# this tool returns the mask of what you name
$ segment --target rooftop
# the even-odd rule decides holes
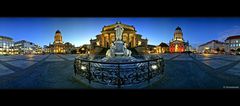
[[[213,42],[221,44],[225,44],[226,43],[216,40],[212,40],[208,42],[201,45],[199,46],[203,46]]]
[[[236,35],[232,36],[230,36],[225,40],[234,39],[240,39],[240,35]]]
[[[0,36],[0,38],[6,38],[4,39],[14,40],[12,38],[5,36]]]

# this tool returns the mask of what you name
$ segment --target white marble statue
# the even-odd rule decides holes
[[[112,43],[109,50],[107,50],[106,55],[106,57],[109,57],[107,58],[111,57],[120,56],[124,56],[131,57],[131,53],[132,53],[131,51],[127,49],[127,47],[126,43],[123,42],[122,39],[124,28],[119,24],[117,24],[115,29],[116,31],[116,41]]]
[[[122,40],[122,36],[124,28],[120,25],[117,25],[115,29],[116,31],[116,39],[117,41],[121,41]]]

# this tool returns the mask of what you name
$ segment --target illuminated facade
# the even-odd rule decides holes
[[[111,25],[105,26],[102,29],[101,34],[97,35],[96,34],[96,39],[91,39],[90,41],[91,49],[91,53],[97,53],[95,52],[103,50],[99,48],[109,48],[112,43],[116,40],[115,29],[116,25],[119,24],[124,28],[123,34],[123,38],[122,39],[125,44],[126,42],[127,47],[130,48],[136,48],[138,50],[143,51],[143,49],[147,47],[147,44],[148,40],[146,39],[142,39],[142,35],[135,33],[137,32],[134,26],[127,25],[120,22],[116,22],[116,23]]]
[[[31,42],[24,40],[20,40],[22,41],[15,42],[14,45],[18,50],[18,53],[21,54],[41,54],[42,52],[42,48],[39,46]]]
[[[226,51],[229,52],[233,50],[236,50],[240,48],[240,35],[236,35],[234,36],[229,36],[225,41],[226,45],[227,43]]]
[[[14,42],[12,38],[4,36],[0,36],[0,55],[9,55],[18,54],[18,48],[17,50],[14,46]]]
[[[169,47],[165,42],[164,44],[163,42],[159,44],[156,48],[156,53],[165,53],[169,52]]]
[[[198,52],[201,53],[211,53],[209,54],[216,53],[225,52],[226,44],[223,42],[216,40],[212,40],[208,42],[203,44],[198,47]]]
[[[43,53],[47,53],[62,54],[71,54],[77,51],[76,50],[76,49],[74,45],[69,42],[64,43],[62,37],[61,32],[58,30],[57,30],[54,37],[54,40],[53,44],[49,44],[49,46],[45,45],[44,44]]]
[[[65,47],[62,40],[62,36],[60,31],[58,30],[57,30],[54,37],[54,41],[52,45],[51,43],[49,46],[50,50],[48,51],[51,53],[59,54],[57,53],[65,53]]]
[[[183,38],[183,34],[182,29],[178,26],[175,31],[174,34],[174,38],[173,38],[171,42],[170,40],[169,46],[169,50],[171,53],[176,52],[181,52],[188,51],[188,44],[189,46],[188,42],[185,42]]]

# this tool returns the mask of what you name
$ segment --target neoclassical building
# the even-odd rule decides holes
[[[189,43],[184,41],[183,37],[183,33],[181,28],[178,26],[175,30],[174,34],[174,38],[170,41],[169,46],[169,50],[171,53],[176,52],[181,52],[188,51],[188,49]]]
[[[75,46],[69,42],[64,43],[63,41],[61,32],[58,30],[55,32],[54,40],[53,44],[49,44],[49,46],[45,45],[44,48],[44,53],[48,53],[61,54],[69,54],[74,52],[75,48]]]
[[[47,46],[48,50],[45,51],[47,52],[56,54],[61,53],[65,53],[65,45],[63,44],[61,32],[58,30],[55,32],[54,40],[53,44],[49,44],[48,48]]]
[[[138,34],[134,26],[130,25],[127,25],[120,22],[116,22],[115,24],[104,26],[102,29],[101,34],[96,35],[96,39],[91,39],[90,41],[91,47],[93,51],[91,52],[96,52],[95,47],[108,48],[110,47],[112,43],[116,40],[115,29],[116,25],[119,24],[124,28],[122,41],[126,43],[128,48],[145,47],[147,47],[147,44],[148,40],[146,39],[142,39],[142,35]]]

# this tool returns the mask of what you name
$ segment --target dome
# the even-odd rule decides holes
[[[175,29],[177,30],[181,30],[181,28],[179,26]]]
[[[56,32],[57,33],[61,33],[58,29]]]

